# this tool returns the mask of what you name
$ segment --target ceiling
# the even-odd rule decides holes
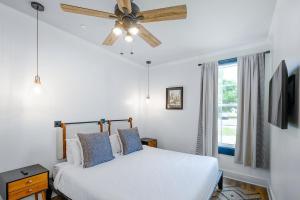
[[[135,36],[133,43],[129,44],[119,39],[114,46],[110,47],[102,46],[102,42],[106,37],[114,25],[114,21],[62,12],[59,6],[62,3],[70,4],[95,9],[112,12],[116,1],[110,0],[37,0],[45,6],[46,10],[39,18],[43,21],[80,37],[99,46],[117,54],[122,51],[126,54],[122,55],[134,62],[144,65],[146,59],[151,59],[154,65],[179,59],[183,59],[222,50],[264,41],[267,37],[271,23],[276,0],[188,0],[133,0],[142,10],[146,10],[183,4],[187,4],[188,16],[186,20],[170,21],[144,24],[145,27],[161,40],[162,45],[156,48],[152,48],[141,39]],[[30,6],[30,0],[0,0],[0,2],[27,14],[31,15],[35,14]],[[135,51],[133,55],[129,54],[131,50]],[[81,28],[83,24],[86,28]]]

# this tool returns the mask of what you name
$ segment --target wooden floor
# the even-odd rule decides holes
[[[252,199],[269,200],[268,195],[267,189],[263,187],[238,181],[227,178],[224,178],[224,187],[222,192],[216,192],[212,200],[230,199],[234,200],[237,199]],[[246,195],[241,198],[240,196],[236,197],[230,193],[231,191],[244,194]],[[228,192],[227,194],[225,193]]]
[[[226,178],[224,178],[224,188],[222,192],[216,192],[212,198],[212,200],[217,200],[230,199],[228,200],[243,199],[249,200],[254,199],[265,200],[269,200],[268,196],[267,189],[263,187],[234,180]],[[230,190],[231,191],[236,191],[240,192],[241,191],[245,192],[248,197],[242,198],[241,199],[239,195],[238,198],[237,198],[232,195],[232,196],[227,197],[223,194],[220,193],[227,193],[225,192]],[[61,199],[63,198],[55,197],[51,199],[54,200],[63,200]]]

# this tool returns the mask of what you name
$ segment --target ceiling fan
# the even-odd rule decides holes
[[[172,20],[185,19],[187,16],[187,10],[186,5],[182,5],[151,10],[144,11],[140,11],[139,7],[131,0],[117,0],[117,4],[116,4],[114,9],[114,13],[96,10],[65,4],[61,4],[62,11],[68,12],[90,16],[115,20],[115,25],[110,34],[106,38],[102,44],[105,45],[112,46],[120,36],[124,33],[125,35],[124,39],[128,42],[133,42],[133,35],[137,35],[147,42],[150,46],[155,47],[159,46],[162,43],[144,27],[141,23],[156,22],[161,21]]]

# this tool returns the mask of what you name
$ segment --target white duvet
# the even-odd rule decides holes
[[[56,174],[54,184],[55,188],[73,200],[208,200],[213,191],[217,181],[218,171],[218,164],[217,159],[210,157],[200,156],[170,151],[144,146],[144,150],[132,153],[128,155],[116,157],[114,160],[86,169],[74,166],[64,163],[57,166],[58,170]]]

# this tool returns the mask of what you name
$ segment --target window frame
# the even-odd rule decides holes
[[[218,153],[221,154],[230,156],[234,156],[235,154],[235,145],[225,144],[218,144]],[[223,65],[233,64],[236,63],[237,65],[238,61],[237,63],[237,58],[229,58],[231,59],[227,59],[218,61],[218,67],[222,66]]]

